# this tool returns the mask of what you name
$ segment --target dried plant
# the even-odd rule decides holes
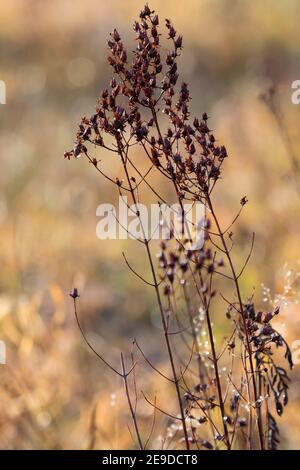
[[[228,156],[225,146],[219,144],[209,127],[207,113],[200,118],[191,119],[189,108],[191,96],[187,82],[178,86],[179,77],[177,61],[182,49],[183,40],[168,18],[165,22],[167,36],[170,46],[166,54],[158,17],[147,4],[140,14],[140,20],[134,24],[136,44],[131,63],[120,35],[116,29],[111,33],[108,45],[110,52],[108,58],[113,74],[110,87],[102,91],[95,113],[89,118],[84,116],[79,126],[74,149],[64,154],[69,159],[84,156],[102,176],[114,184],[119,194],[130,196],[144,235],[137,241],[144,246],[152,277],[150,281],[138,274],[125,257],[128,267],[148,287],[152,287],[159,308],[170,373],[163,373],[146,354],[142,345],[135,339],[129,369],[121,353],[121,370],[117,369],[90,344],[81,325],[77,310],[78,291],[74,289],[72,294],[78,325],[88,345],[104,364],[123,379],[137,443],[140,449],[144,449],[152,438],[156,413],[161,413],[170,419],[176,446],[197,449],[275,449],[279,441],[279,430],[274,416],[274,409],[280,417],[288,401],[288,377],[286,371],[277,364],[276,350],[284,349],[284,356],[292,368],[291,352],[283,337],[272,328],[272,318],[279,314],[279,307],[269,312],[259,311],[254,305],[252,297],[245,299],[240,287],[240,279],[249,261],[254,243],[253,234],[250,251],[242,267],[238,269],[232,258],[233,236],[231,231],[248,199],[242,197],[240,210],[227,228],[222,227],[213,196],[224,162]],[[139,211],[141,188],[146,188],[162,203],[171,204],[154,185],[159,178],[171,189],[182,210],[182,237],[175,236],[161,243],[157,268],[151,238],[146,237]],[[132,386],[136,395],[136,361],[144,361],[153,371],[172,386],[179,413],[175,415],[168,410],[168,404],[161,404],[155,399],[144,398],[154,409],[154,418],[147,440],[143,435],[136,405],[132,399]],[[184,205],[186,201],[205,204],[206,216],[203,222],[204,243],[201,248],[194,249],[184,227]],[[104,166],[96,156],[97,150],[114,154],[114,162],[118,161],[122,172],[116,179],[105,172]],[[223,324],[225,315],[230,323],[231,330],[222,346],[215,340],[214,333],[219,327],[213,325],[212,315],[217,323]],[[226,299],[223,291],[218,289],[219,277],[230,284],[232,299]],[[224,315],[213,313],[222,300]],[[150,166],[144,173],[145,162]],[[226,372],[222,368],[225,360]]]

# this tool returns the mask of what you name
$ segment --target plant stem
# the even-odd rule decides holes
[[[190,446],[185,417],[184,411],[181,398],[179,383],[175,367],[174,359],[170,343],[167,324],[165,316],[156,275],[154,266],[152,256],[149,245],[149,241],[145,234],[144,229],[140,215],[138,211],[138,204],[127,168],[126,161],[120,142],[118,140],[118,147],[126,177],[130,190],[131,195],[135,206],[137,210],[137,216],[139,219],[141,227],[143,232],[144,242],[146,249],[149,262],[158,304],[160,312],[163,329],[170,363],[178,402],[180,411],[181,419],[184,435],[185,442],[187,450],[189,450]]]
[[[229,263],[238,299],[245,335],[246,342],[246,346],[249,358],[250,370],[252,378],[253,390],[258,423],[258,427],[260,446],[263,451],[264,449],[264,442],[263,433],[262,418],[260,408],[258,405],[258,396],[255,375],[255,373],[252,356],[252,349],[250,341],[245,317],[243,303],[242,301],[239,283],[228,247],[212,204],[209,194],[207,192],[206,196],[206,200],[211,213],[216,225],[227,259]]]
[[[205,294],[203,297],[203,303],[205,310],[209,336],[210,343],[213,363],[214,365],[214,371],[217,387],[217,389],[221,414],[226,444],[228,450],[230,450],[230,442],[226,418],[225,408],[223,399],[221,383],[219,374],[217,354],[215,349],[213,333],[210,316],[209,307],[207,302]],[[202,279],[200,275],[201,283],[203,284]]]
[[[127,377],[127,375],[125,369],[123,354],[121,352],[121,363],[123,376],[124,386],[129,407],[136,434],[138,441],[139,446],[141,450],[143,450],[143,446],[141,438],[137,421],[135,412],[133,408],[129,392]]]

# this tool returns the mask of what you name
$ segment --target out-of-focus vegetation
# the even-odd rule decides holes
[[[75,124],[84,112],[93,111],[97,95],[108,79],[106,63],[106,38],[116,24],[127,43],[133,40],[128,31],[144,1],[121,1],[13,0],[1,3],[0,28],[1,45],[0,77],[7,85],[7,104],[0,107],[0,138],[1,160],[0,187],[0,337],[7,345],[7,365],[0,365],[0,448],[121,448],[133,446],[127,426],[129,420],[121,383],[107,371],[86,348],[75,324],[68,292],[76,285],[80,293],[80,313],[93,344],[102,351],[109,351],[117,365],[119,347],[130,349],[130,340],[136,336],[147,340],[148,350],[163,364],[164,358],[152,295],[129,272],[120,255],[124,249],[129,255],[137,250],[134,241],[104,242],[96,238],[96,208],[100,203],[114,201],[110,186],[100,182],[96,173],[79,159],[71,164],[62,158],[64,150],[71,147]],[[274,82],[277,88],[277,96],[296,155],[300,156],[299,121],[300,107],[291,103],[291,82],[300,78],[299,61],[299,24],[300,4],[297,0],[275,1],[188,0],[183,3],[153,0],[150,5],[164,17],[171,17],[176,27],[184,36],[184,48],[180,62],[183,77],[190,85],[195,113],[207,112],[211,117],[210,124],[231,155],[224,167],[224,177],[216,192],[220,215],[226,225],[239,207],[240,197],[247,195],[249,202],[239,220],[235,256],[242,263],[248,252],[252,231],[256,233],[254,253],[242,282],[245,297],[254,293],[257,303],[264,305],[266,294],[261,287],[262,283],[270,288],[272,296],[283,293],[290,279],[295,277],[295,282],[287,295],[291,302],[283,303],[278,329],[285,333],[290,343],[300,338],[298,269],[300,256],[300,198],[295,189],[288,154],[273,117],[258,96]],[[300,364],[293,370],[290,403],[280,421],[283,448],[299,448]],[[162,401],[166,391],[150,375],[143,373],[139,386],[154,392],[159,389]],[[141,400],[142,412],[151,419],[152,409]],[[138,268],[143,271],[143,259],[141,255]],[[159,438],[155,429],[153,438]]]

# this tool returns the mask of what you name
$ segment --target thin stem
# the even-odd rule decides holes
[[[150,266],[153,282],[154,287],[159,308],[161,316],[162,323],[167,349],[171,367],[178,402],[180,411],[182,425],[184,434],[185,442],[187,450],[189,450],[190,446],[188,434],[186,424],[185,417],[180,391],[179,382],[176,371],[175,366],[173,355],[170,343],[168,332],[168,327],[166,321],[163,307],[159,289],[159,284],[157,279],[153,262],[152,256],[149,245],[149,241],[146,237],[144,231],[143,225],[140,216],[139,212],[137,210],[137,217],[139,218],[144,238],[144,242]],[[132,184],[128,171],[122,147],[120,141],[118,141],[119,151],[121,158],[126,177],[130,190],[131,195],[136,208],[138,207],[137,201]]]
[[[250,369],[252,380],[255,405],[257,415],[259,436],[260,446],[263,451],[264,447],[263,430],[261,411],[258,405],[258,396],[252,355],[253,355],[250,341],[245,317],[243,304],[238,279],[228,247],[222,231],[217,217],[212,204],[209,194],[208,193],[206,199],[213,218],[220,236],[225,253],[231,269],[233,280],[235,287],[238,299],[242,321],[244,329],[246,342],[246,346],[249,358]]]
[[[223,397],[222,394],[222,389],[220,380],[218,368],[218,360],[217,355],[215,350],[213,334],[212,327],[210,319],[209,306],[207,302],[204,294],[202,295],[192,269],[190,268],[192,276],[193,281],[200,300],[204,307],[209,334],[209,338],[212,356],[213,356],[214,370],[217,385],[217,389],[222,420],[224,432],[226,443],[228,450],[230,449],[230,443],[228,429],[227,427],[225,410]],[[200,273],[200,281],[203,286],[203,279]]]
[[[198,336],[195,327],[190,301],[187,291],[185,283],[183,286],[184,298],[186,303],[189,320],[196,349],[196,355],[198,367],[199,378],[201,385],[205,384],[205,380],[203,370],[203,363],[199,346]],[[214,438],[215,440],[215,435],[213,431],[211,420],[209,420],[212,432]],[[206,389],[204,386],[204,394],[206,399],[208,398]],[[210,410],[208,410],[208,413],[210,417]]]
[[[90,349],[107,367],[119,376],[123,377],[122,373],[119,372],[109,363],[96,351],[87,338],[80,321],[79,318],[77,308],[76,300],[74,297],[73,301],[74,307],[74,312],[77,325],[85,342]],[[127,376],[128,375],[129,375],[132,369],[128,372]]]
[[[121,359],[122,373],[123,373],[122,377],[124,382],[124,386],[129,407],[131,415],[135,430],[139,446],[141,450],[143,450],[143,446],[140,434],[135,412],[133,408],[131,400],[128,386],[127,375],[125,369],[123,354],[121,352]]]
[[[214,368],[214,373],[216,381],[219,400],[220,408],[222,419],[225,438],[227,448],[230,450],[230,442],[228,429],[226,420],[226,416],[224,403],[220,378],[219,374],[217,354],[216,353],[213,334],[212,326],[210,316],[209,306],[206,299],[206,294],[203,297],[204,306],[206,314],[206,318],[207,322],[209,337],[211,349],[212,357]]]

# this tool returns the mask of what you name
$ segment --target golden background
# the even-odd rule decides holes
[[[11,0],[0,4],[0,79],[6,82],[8,103],[0,106],[0,146],[1,160],[0,183],[0,339],[6,343],[8,364],[0,366],[0,448],[30,448],[124,448],[133,446],[127,426],[129,419],[121,383],[87,350],[75,324],[69,291],[76,285],[80,294],[80,312],[90,339],[99,350],[107,352],[118,367],[118,349],[130,349],[130,341],[136,336],[146,341],[149,351],[155,352],[157,361],[164,362],[160,333],[155,325],[155,309],[153,295],[128,272],[121,254],[124,249],[130,258],[137,252],[133,241],[102,242],[96,238],[96,208],[100,203],[113,201],[112,189],[81,159],[69,162],[63,158],[64,150],[72,148],[77,123],[82,115],[92,113],[99,93],[109,79],[106,57],[106,40],[112,28],[117,27],[129,50],[134,46],[132,25],[144,1],[120,0]],[[285,298],[277,328],[284,333],[291,344],[300,337],[299,297],[300,223],[299,219],[300,197],[295,188],[288,151],[274,117],[259,97],[272,83],[276,85],[278,101],[295,155],[300,155],[300,107],[291,103],[291,83],[300,78],[299,1],[188,0],[181,2],[152,0],[150,6],[159,12],[162,24],[165,17],[171,18],[176,28],[184,37],[184,48],[179,62],[181,77],[190,84],[193,113],[201,115],[205,110],[211,117],[210,124],[219,140],[226,145],[230,156],[224,167],[223,178],[216,190],[216,199],[224,224],[238,211],[240,198],[246,194],[249,200],[235,229],[238,239],[235,255],[238,264],[247,255],[252,231],[256,233],[254,252],[242,282],[244,296],[255,294],[256,303],[264,308],[263,284],[270,288],[272,298],[283,293]],[[296,364],[292,376],[290,403],[279,421],[283,448],[299,448],[300,366]],[[141,388],[155,389],[158,385],[141,369]],[[152,409],[141,403],[141,414],[151,419]],[[146,270],[142,254],[135,262],[140,271]],[[164,418],[159,418],[153,438],[157,437]],[[161,389],[160,401],[168,397]],[[217,336],[222,337],[222,321]]]

